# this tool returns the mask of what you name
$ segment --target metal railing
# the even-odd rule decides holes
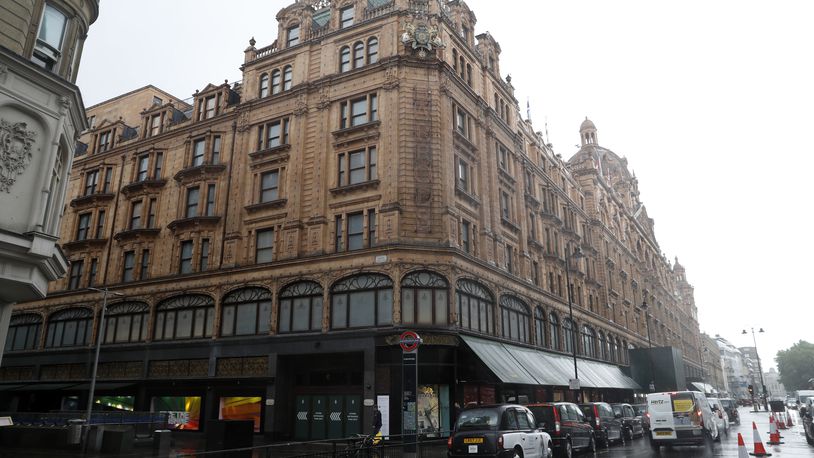
[[[153,412],[111,412],[93,411],[90,424],[107,425],[153,425],[155,429],[166,429],[168,425],[168,414]],[[54,412],[0,412],[0,417],[6,416],[11,417],[15,425],[59,427],[67,426],[69,420],[84,419],[87,413],[78,411],[58,411]]]

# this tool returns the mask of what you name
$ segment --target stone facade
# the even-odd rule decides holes
[[[570,161],[563,160],[521,116],[510,79],[500,77],[500,46],[489,33],[474,36],[475,16],[463,2],[346,0],[335,2],[296,2],[278,12],[279,39],[260,49],[252,39],[244,52],[242,83],[207,84],[186,102],[148,86],[90,108],[95,125],[80,139],[85,146],[73,165],[61,241],[72,265],[71,276],[51,283],[49,299],[18,305],[18,314],[41,326],[37,342],[15,354],[13,367],[51,364],[43,349],[58,347],[63,364],[83,362],[99,325],[100,294],[85,287],[107,287],[127,297],[110,305],[111,316],[126,304],[129,324],[139,320],[140,328],[113,326],[102,362],[134,361],[136,398],[179,390],[151,387],[147,380],[176,377],[197,379],[188,386],[205,386],[221,374],[265,398],[263,431],[296,437],[290,398],[322,375],[291,375],[303,369],[289,359],[310,355],[310,364],[334,371],[337,364],[352,366],[348,391],[369,400],[388,392],[398,411],[395,375],[388,361],[402,329],[418,328],[435,360],[430,382],[450,387],[450,396],[463,403],[471,393],[461,382],[468,365],[454,377],[455,359],[449,349],[464,345],[455,336],[466,334],[567,355],[574,344],[581,358],[627,367],[627,348],[647,346],[643,300],[648,302],[653,345],[682,348],[685,365],[700,371],[697,310],[683,267],[664,258],[626,160],[596,143],[596,128],[588,121],[582,125],[583,146]],[[53,322],[76,322],[85,332],[67,337]],[[540,393],[539,398],[562,398],[563,386]],[[569,322],[568,278],[571,282],[574,323]],[[597,390],[585,397],[614,396]]]

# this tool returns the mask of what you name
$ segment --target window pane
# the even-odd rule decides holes
[[[332,328],[343,328],[347,327],[347,294],[340,294],[334,296],[332,299]]]
[[[271,301],[264,301],[259,304],[258,328],[257,333],[260,334],[267,334],[269,331],[270,320],[271,306]]]
[[[354,327],[371,326],[374,324],[375,310],[375,291],[365,291],[363,292],[353,292],[349,294],[349,326]]]
[[[322,297],[313,297],[311,305],[312,309],[312,313],[311,318],[312,318],[311,327],[312,330],[322,330],[322,304],[323,300]]]
[[[130,339],[130,328],[132,316],[128,315],[118,317],[116,327],[115,342],[128,342]]]
[[[293,316],[292,331],[306,331],[309,329],[310,319],[309,315],[310,311],[310,304],[308,298],[295,298],[293,304]]]
[[[143,334],[142,322],[146,314],[141,314],[133,316],[132,324],[132,328],[130,336],[130,341],[143,341],[142,332]]]
[[[407,324],[415,322],[415,317],[414,300],[415,290],[411,288],[402,288],[402,301],[401,305],[402,313],[402,322]]]
[[[435,290],[435,324],[447,324],[448,320],[448,314],[447,291],[445,290]]]
[[[377,315],[377,325],[384,325],[392,323],[392,289],[378,290]]]
[[[170,312],[166,313],[164,330],[165,330],[164,334],[166,339],[171,339],[175,338],[175,324],[176,314],[175,310]]]
[[[179,310],[177,313],[177,317],[176,338],[187,338],[191,337],[192,333],[192,328],[193,310],[188,309],[186,310]]]
[[[63,346],[71,346],[75,344],[77,339],[77,321],[69,321],[65,323],[63,339]]]
[[[460,303],[459,312],[459,318],[461,326],[466,328],[470,328],[469,319],[469,304],[468,297],[459,294]]]
[[[417,322],[420,324],[432,324],[433,322],[432,297],[433,299],[432,291],[429,289],[421,289],[417,291],[418,301],[418,315]]]
[[[236,335],[250,335],[256,333],[256,323],[257,303],[250,303],[248,304],[240,304],[237,306],[236,321]]]
[[[287,299],[280,301],[280,308],[279,327],[278,332],[290,332],[291,330],[290,326],[291,312],[291,301]]]
[[[234,334],[234,323],[235,305],[223,306],[222,318],[221,331],[221,335],[226,336],[230,336]]]
[[[39,33],[38,39],[43,41],[55,49],[60,51],[62,43],[66,21],[66,17],[59,11],[51,6],[46,4],[42,22]]]

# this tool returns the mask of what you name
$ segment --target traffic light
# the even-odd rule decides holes
[[[754,393],[753,385],[749,384],[751,385],[748,385],[748,391],[750,395],[753,395]]]

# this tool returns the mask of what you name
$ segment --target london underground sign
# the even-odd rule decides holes
[[[408,353],[416,351],[418,347],[422,342],[420,338],[416,332],[412,331],[404,331],[400,336],[400,346],[404,353]]]

